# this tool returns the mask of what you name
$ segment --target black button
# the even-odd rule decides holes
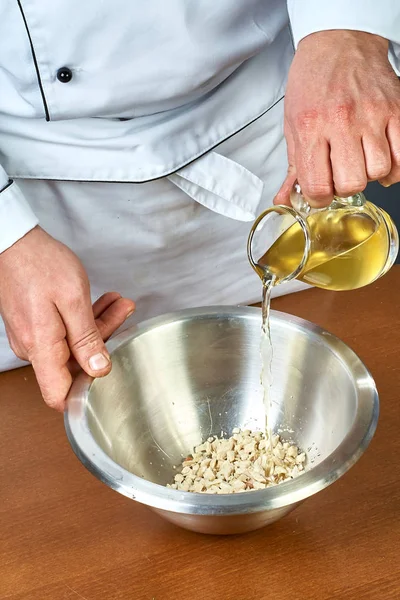
[[[65,83],[70,82],[73,76],[72,70],[67,67],[63,67],[57,70],[57,78],[59,82]]]

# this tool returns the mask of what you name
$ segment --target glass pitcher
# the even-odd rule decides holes
[[[251,265],[263,280],[274,280],[274,285],[289,281],[295,278],[317,287],[333,290],[351,290],[370,284],[388,271],[395,262],[399,248],[399,236],[395,225],[390,216],[382,209],[367,201],[363,192],[347,198],[336,197],[326,209],[312,209],[302,194],[299,185],[295,184],[291,194],[291,206],[275,206],[262,213],[255,222],[251,230],[248,241],[248,255]]]

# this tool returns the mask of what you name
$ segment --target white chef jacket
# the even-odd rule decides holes
[[[398,70],[400,63],[400,0],[337,0],[323,3],[319,0],[159,0],[138,1],[100,0],[2,0],[0,6],[0,217],[0,252],[6,249],[36,225],[38,221],[16,180],[39,179],[86,181],[143,182],[167,176],[186,182],[186,169],[196,159],[265,113],[282,98],[294,46],[304,37],[316,31],[334,29],[360,30],[380,35],[390,40],[390,60]],[[251,212],[238,210],[231,202],[232,212],[218,197],[211,209],[236,219],[249,220],[254,216]],[[60,82],[60,71],[69,68],[69,81]],[[192,165],[191,178],[201,176]]]

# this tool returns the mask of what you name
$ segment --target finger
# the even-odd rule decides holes
[[[277,193],[273,201],[274,205],[285,205],[290,206],[290,195],[294,185],[297,179],[296,171],[297,170],[288,171],[287,176],[284,181],[280,189]]]
[[[362,137],[362,145],[364,154],[366,175],[369,181],[373,181],[383,179],[390,173],[392,165],[390,147],[385,134],[381,135],[382,136],[367,134]]]
[[[280,189],[276,195],[273,202],[277,205],[290,205],[290,195],[297,178],[295,163],[295,148],[293,136],[290,127],[286,126],[285,129],[285,136],[287,145],[288,167],[287,175]]]
[[[368,182],[367,177],[363,146],[360,137],[355,137],[350,134],[347,138],[339,137],[333,138],[330,143],[331,147],[331,160],[335,193],[337,196],[346,198],[364,190]]]
[[[389,122],[386,133],[391,153],[391,169],[388,175],[378,181],[384,186],[387,187],[395,183],[400,182],[400,118],[396,120],[393,119]]]
[[[93,314],[95,319],[99,317],[111,304],[121,298],[121,294],[114,292],[107,292],[97,299],[93,304]]]
[[[314,134],[295,138],[296,144],[296,162],[297,178],[303,194],[312,206],[317,208],[327,206],[332,202],[334,191],[329,145],[327,140],[326,140]]]
[[[66,330],[66,338],[72,354],[84,371],[92,377],[100,377],[109,373],[111,369],[111,363],[109,355],[95,322],[90,297],[89,286],[74,291],[74,297],[69,299],[63,297],[58,303],[57,307],[63,320]]]
[[[26,358],[31,361],[43,398],[47,405],[60,411],[63,411],[65,407],[65,401],[72,382],[72,377],[67,367],[67,363],[70,355],[70,351],[64,336],[65,330],[61,317],[54,306],[52,310],[47,316],[47,326],[43,337],[38,332],[34,345],[28,351]]]
[[[133,314],[135,307],[134,302],[128,299],[119,297],[100,314],[97,315],[96,322],[97,327],[103,340],[107,341],[110,336]],[[73,357],[68,363],[68,367],[73,377],[79,372],[80,367]],[[96,308],[96,314],[98,313],[99,303]],[[104,302],[105,307],[107,303]]]
[[[64,411],[66,398],[72,383],[72,377],[67,365],[70,353],[66,340],[64,339],[54,344],[47,350],[43,349],[34,355],[31,361],[45,403],[50,407],[60,411]]]
[[[135,306],[134,302],[126,298],[119,298],[103,311],[96,319],[96,325],[103,340],[106,341],[126,320],[134,312]]]

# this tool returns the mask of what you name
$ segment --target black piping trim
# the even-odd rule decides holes
[[[6,186],[0,190],[0,194],[5,191],[13,184],[13,180],[11,179],[10,178]]]
[[[37,59],[35,53],[33,44],[27,22],[20,0],[17,0],[18,5],[23,19],[29,40],[34,64],[37,76],[39,86],[41,94],[44,107],[46,121],[50,121],[50,116],[47,104],[43,86],[40,75]]]
[[[24,179],[29,179],[33,180],[38,179],[45,181],[67,181],[77,183],[110,183],[143,184],[160,180],[182,169],[195,162],[195,161],[216,148],[221,144],[242,131],[248,126],[254,123],[262,117],[283,100],[285,96],[283,95],[264,111],[256,117],[223,139],[217,142],[197,155],[196,157],[177,167],[176,169],[156,177],[145,180],[138,181],[132,180],[128,181],[110,180],[99,180],[71,179],[67,178],[63,179],[55,177],[39,177],[35,178],[33,177],[15,176],[15,178]]]

